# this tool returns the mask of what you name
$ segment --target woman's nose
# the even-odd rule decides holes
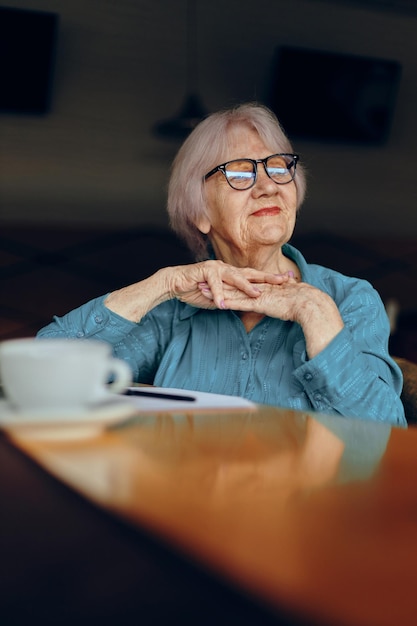
[[[262,163],[258,164],[256,184],[252,188],[255,193],[275,193],[277,189],[278,185],[267,175],[264,165]]]

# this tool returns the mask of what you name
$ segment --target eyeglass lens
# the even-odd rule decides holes
[[[242,159],[227,163],[224,170],[227,180],[232,187],[236,189],[248,189],[254,184],[256,177],[256,163],[248,159]],[[268,176],[275,182],[279,184],[284,184],[290,182],[294,176],[294,160],[290,157],[279,155],[273,155],[266,160],[265,167]]]

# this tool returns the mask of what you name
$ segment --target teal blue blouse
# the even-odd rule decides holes
[[[61,317],[57,317],[38,333],[38,337],[92,338],[110,343],[116,356],[126,361],[132,369],[135,381],[163,386],[242,396],[255,402],[301,410],[307,410],[406,425],[400,394],[402,387],[402,372],[388,354],[389,325],[383,304],[378,294],[368,282],[346,276],[321,266],[309,264],[295,248],[288,244],[283,247],[284,254],[296,262],[303,280],[330,295],[338,307],[345,326],[323,351],[309,360],[306,354],[306,345],[301,327],[296,323],[265,317],[248,334],[237,314],[229,310],[202,310],[173,299],[158,305],[138,323],[130,322],[106,308],[104,304],[107,295],[97,298]]]

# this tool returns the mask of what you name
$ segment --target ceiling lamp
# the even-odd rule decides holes
[[[162,121],[155,124],[153,128],[155,135],[165,139],[179,140],[183,141],[195,127],[207,114],[207,112],[202,103],[197,91],[197,55],[196,50],[197,46],[196,15],[196,0],[187,0],[186,31],[186,61],[187,65],[186,78],[186,94],[182,105],[177,114],[173,117]]]

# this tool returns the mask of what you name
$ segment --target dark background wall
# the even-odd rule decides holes
[[[60,17],[51,113],[43,117],[0,114],[0,222],[12,220],[112,225],[165,224],[165,191],[169,165],[179,143],[156,138],[151,130],[155,122],[171,117],[179,110],[185,94],[187,66],[186,0],[8,0],[7,6],[57,12]],[[402,75],[390,136],[383,146],[351,145],[298,139],[294,142],[310,172],[309,194],[297,228],[301,231],[324,228],[341,234],[416,236],[417,232],[415,149],[417,133],[417,1],[413,1],[259,0],[255,3],[248,0],[195,0],[195,17],[193,21],[195,72],[198,91],[208,112],[241,101],[265,98],[271,85],[273,57],[278,46],[287,45],[396,60],[402,65]],[[304,105],[307,110],[318,95],[310,90],[305,93]],[[291,92],[281,94],[281,98],[291,99]]]

